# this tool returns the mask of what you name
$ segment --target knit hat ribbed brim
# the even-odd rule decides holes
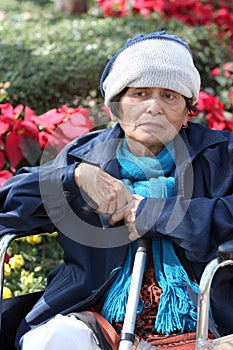
[[[197,102],[200,88],[200,76],[194,64],[191,52],[188,44],[178,37],[174,35],[170,35],[163,31],[147,34],[141,34],[126,42],[125,46],[115,54],[106,66],[101,78],[100,85],[101,91],[105,99],[105,105],[109,106],[111,98],[118,94],[126,87],[157,87],[166,88],[177,92],[188,98],[191,98],[193,103]]]

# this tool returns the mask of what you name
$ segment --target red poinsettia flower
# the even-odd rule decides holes
[[[65,116],[62,123],[60,123],[54,131],[49,133],[43,134],[43,142],[47,141],[46,146],[46,156],[52,158],[68,143],[74,139],[78,137],[87,133],[93,129],[93,124],[92,120],[86,117],[90,115],[89,109],[77,108],[75,109],[64,106],[59,110],[63,115],[65,111]]]
[[[90,131],[93,127],[93,122],[89,119],[85,117],[82,113],[76,112],[72,114],[71,114],[59,127],[62,132],[67,139],[68,140],[72,140]]]
[[[55,129],[57,125],[59,125],[63,120],[65,116],[65,112],[61,113],[55,108],[54,108],[39,116],[33,116],[32,119],[35,122],[39,129],[44,130],[49,130],[51,131]]]
[[[104,8],[104,12],[103,15],[108,16],[113,16],[120,17],[124,16],[128,14],[130,10],[130,8],[129,4],[127,0],[99,0],[100,5]]]
[[[7,170],[0,170],[0,186],[2,186],[6,180],[7,180],[14,175],[9,171]]]
[[[3,117],[5,116],[0,115],[0,137],[6,133],[10,128],[10,124],[12,123],[9,123],[8,118]]]
[[[221,111],[214,110],[212,113],[208,113],[206,116],[206,120],[208,120],[208,127],[211,129],[219,130],[223,130],[226,129],[227,123],[226,119],[224,115]]]
[[[0,104],[1,113],[0,118],[0,135],[2,135],[9,131],[13,125],[14,124],[14,120],[18,118],[18,116],[22,113],[23,109],[23,105],[18,105],[18,106],[14,108],[11,104],[7,103],[9,104]]]
[[[86,108],[74,108],[68,107],[64,104],[58,111],[61,113],[65,113],[65,116],[62,123],[58,126],[67,140],[68,142],[88,132],[92,129],[93,129],[93,124],[92,120],[88,118],[90,115],[90,111]]]
[[[58,112],[61,113],[63,112],[64,113],[67,115],[70,115],[76,113],[80,113],[84,116],[86,117],[90,117],[90,111],[86,108],[76,108],[68,107],[67,105],[63,105],[62,107],[58,109]]]
[[[192,26],[196,24],[207,24],[211,23],[212,16],[213,10],[213,5],[211,4],[206,3],[204,4],[198,1],[194,0],[186,0],[184,1],[165,1],[164,5],[164,9],[166,12],[168,18],[171,17],[177,18],[187,24]]]
[[[22,138],[28,136],[33,138],[37,138],[39,131],[36,125],[31,119],[35,112],[30,108],[26,106],[24,109],[23,105],[19,105],[14,108],[11,104],[2,104],[0,105],[2,116],[1,115],[2,125],[2,132],[7,133],[5,137],[5,149],[6,155],[10,163],[14,167],[16,167],[24,157],[21,150],[20,145]],[[8,124],[8,127],[4,127],[3,123]],[[23,110],[25,115],[22,115]]]
[[[3,169],[5,165],[5,145],[3,141],[1,139],[0,142],[0,169]]]
[[[48,141],[51,136],[52,132],[50,132],[47,130],[43,130],[39,132],[38,139],[39,144],[42,150],[43,149],[45,148]]]
[[[0,107],[2,116],[7,117],[11,120],[18,117],[22,112],[24,108],[25,107],[21,104],[20,104],[15,107],[14,108],[11,104],[7,103],[8,104],[0,104]]]
[[[228,112],[223,108],[225,108],[224,104],[221,102],[219,97],[211,95],[205,92],[201,91],[200,94],[198,102],[198,108],[202,113],[206,113],[205,117],[208,122],[208,127],[212,129],[222,130],[227,129],[228,122],[225,114]]]
[[[221,72],[220,67],[217,67],[211,70],[211,75],[214,77],[219,76],[219,75]]]
[[[233,118],[230,120],[229,120],[227,125],[229,130],[233,132]]]
[[[54,158],[58,153],[66,144],[70,142],[70,140],[65,137],[59,127],[54,130],[55,131],[49,132],[45,130],[39,133],[39,141],[40,145],[44,150],[41,158],[42,162],[48,161]]]
[[[41,130],[38,136],[38,140],[40,145],[42,149],[50,147],[54,148],[58,151],[66,144],[75,138],[76,138],[93,129],[93,123],[90,118],[86,118],[90,116],[90,111],[86,108],[74,108],[64,105],[58,109],[53,109],[37,117],[32,117],[33,121],[37,124],[38,128]]]
[[[200,111],[212,112],[214,110],[224,111],[224,104],[222,103],[221,102],[219,97],[218,96],[214,96],[203,91],[201,91],[199,95],[199,98],[197,106]]]

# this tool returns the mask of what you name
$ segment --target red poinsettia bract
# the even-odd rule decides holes
[[[13,176],[13,175],[10,171],[6,170],[0,170],[0,188],[4,183],[5,181],[9,179],[9,178]]]
[[[223,35],[227,34],[231,41],[233,48],[233,5],[231,1],[228,2],[219,0],[215,1],[207,0],[203,1],[199,0],[181,0],[177,1],[171,0],[98,0],[98,4],[103,11],[103,16],[107,16],[122,17],[136,12],[147,18],[153,12],[159,13],[164,21],[168,21],[173,17],[191,26],[200,25],[207,25],[214,22],[219,28],[219,39]]]
[[[93,123],[91,119],[89,110],[84,108],[71,108],[64,105],[58,109],[52,109],[40,116],[36,115],[30,107],[21,105],[14,107],[8,103],[6,104],[0,104],[0,186],[12,175],[23,160],[30,163],[30,157],[34,158],[33,151],[37,157],[38,149],[41,154],[42,150],[46,147],[48,142],[58,151],[66,144],[73,139],[82,135],[93,129]]]
[[[198,104],[197,106],[200,111],[205,113],[205,118],[208,122],[208,126],[210,129],[221,130],[228,129],[232,131],[231,124],[232,126],[232,117],[229,121],[226,117],[225,114],[226,113],[224,104],[221,102],[219,97],[218,96],[214,96],[205,92],[201,91],[199,97]],[[233,113],[232,116],[233,118]]]

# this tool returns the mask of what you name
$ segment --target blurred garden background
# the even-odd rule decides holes
[[[180,36],[190,44],[195,63],[202,77],[202,84],[198,107],[200,112],[196,115],[196,120],[213,129],[224,129],[233,131],[233,2],[225,0],[74,0],[0,0],[0,173],[0,186],[23,165],[33,166],[52,157],[67,142],[95,128],[103,128],[111,126],[107,110],[103,106],[103,101],[99,87],[100,76],[107,61],[124,43],[127,39],[137,34],[163,30]],[[4,297],[40,290],[45,287],[47,274],[55,265],[61,262],[62,252],[57,242],[57,232],[51,235],[22,238],[11,244],[5,260],[5,274]]]

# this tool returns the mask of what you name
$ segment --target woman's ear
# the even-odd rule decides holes
[[[117,122],[118,121],[118,117],[116,117],[111,111],[110,113],[110,117],[113,122]]]
[[[186,128],[188,124],[187,125],[188,120],[188,116],[189,112],[187,108],[186,110],[183,118],[182,127],[185,128]]]

